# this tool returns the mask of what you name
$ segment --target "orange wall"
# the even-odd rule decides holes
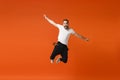
[[[120,72],[120,35],[120,8],[118,0],[102,0],[100,1],[92,0],[39,0],[4,0],[0,2],[0,79],[17,80],[24,80],[22,79],[29,80],[36,80],[40,79],[51,80],[86,80],[94,79],[96,80],[111,79],[115,79],[119,78]],[[58,30],[47,22],[43,17],[43,13],[47,15],[57,23],[62,23],[62,18],[68,18],[70,21],[70,26],[77,32],[89,38],[91,40],[88,42],[83,41],[72,35],[69,42],[69,59],[67,64],[59,63],[61,64],[50,64],[49,57],[53,49],[52,43],[56,41],[57,39]]]

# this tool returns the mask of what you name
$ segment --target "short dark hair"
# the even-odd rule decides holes
[[[67,19],[63,19],[63,21],[67,21],[68,24],[69,22],[69,20]]]

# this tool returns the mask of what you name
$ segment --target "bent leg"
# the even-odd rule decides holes
[[[63,52],[61,54],[62,58],[60,58],[60,62],[61,60],[62,62],[67,63],[68,57],[68,49],[66,47]]]
[[[54,59],[60,52],[59,46],[56,45],[50,57],[51,63],[53,63]]]

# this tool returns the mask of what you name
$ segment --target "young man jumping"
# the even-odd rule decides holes
[[[62,56],[60,57],[56,60],[56,63],[62,62],[67,63],[68,55],[68,41],[71,34],[75,35],[76,36],[81,39],[86,40],[84,41],[88,41],[88,38],[86,38],[83,36],[77,33],[71,28],[69,26],[69,20],[67,19],[63,19],[63,24],[61,25],[62,24],[58,24],[56,23],[45,15],[44,16],[44,17],[48,22],[54,26],[59,29],[58,40],[50,57],[51,64],[52,63],[53,63],[56,56],[59,54]]]

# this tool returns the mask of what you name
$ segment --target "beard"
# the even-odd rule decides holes
[[[69,28],[69,26],[64,26],[64,28],[68,30]]]

